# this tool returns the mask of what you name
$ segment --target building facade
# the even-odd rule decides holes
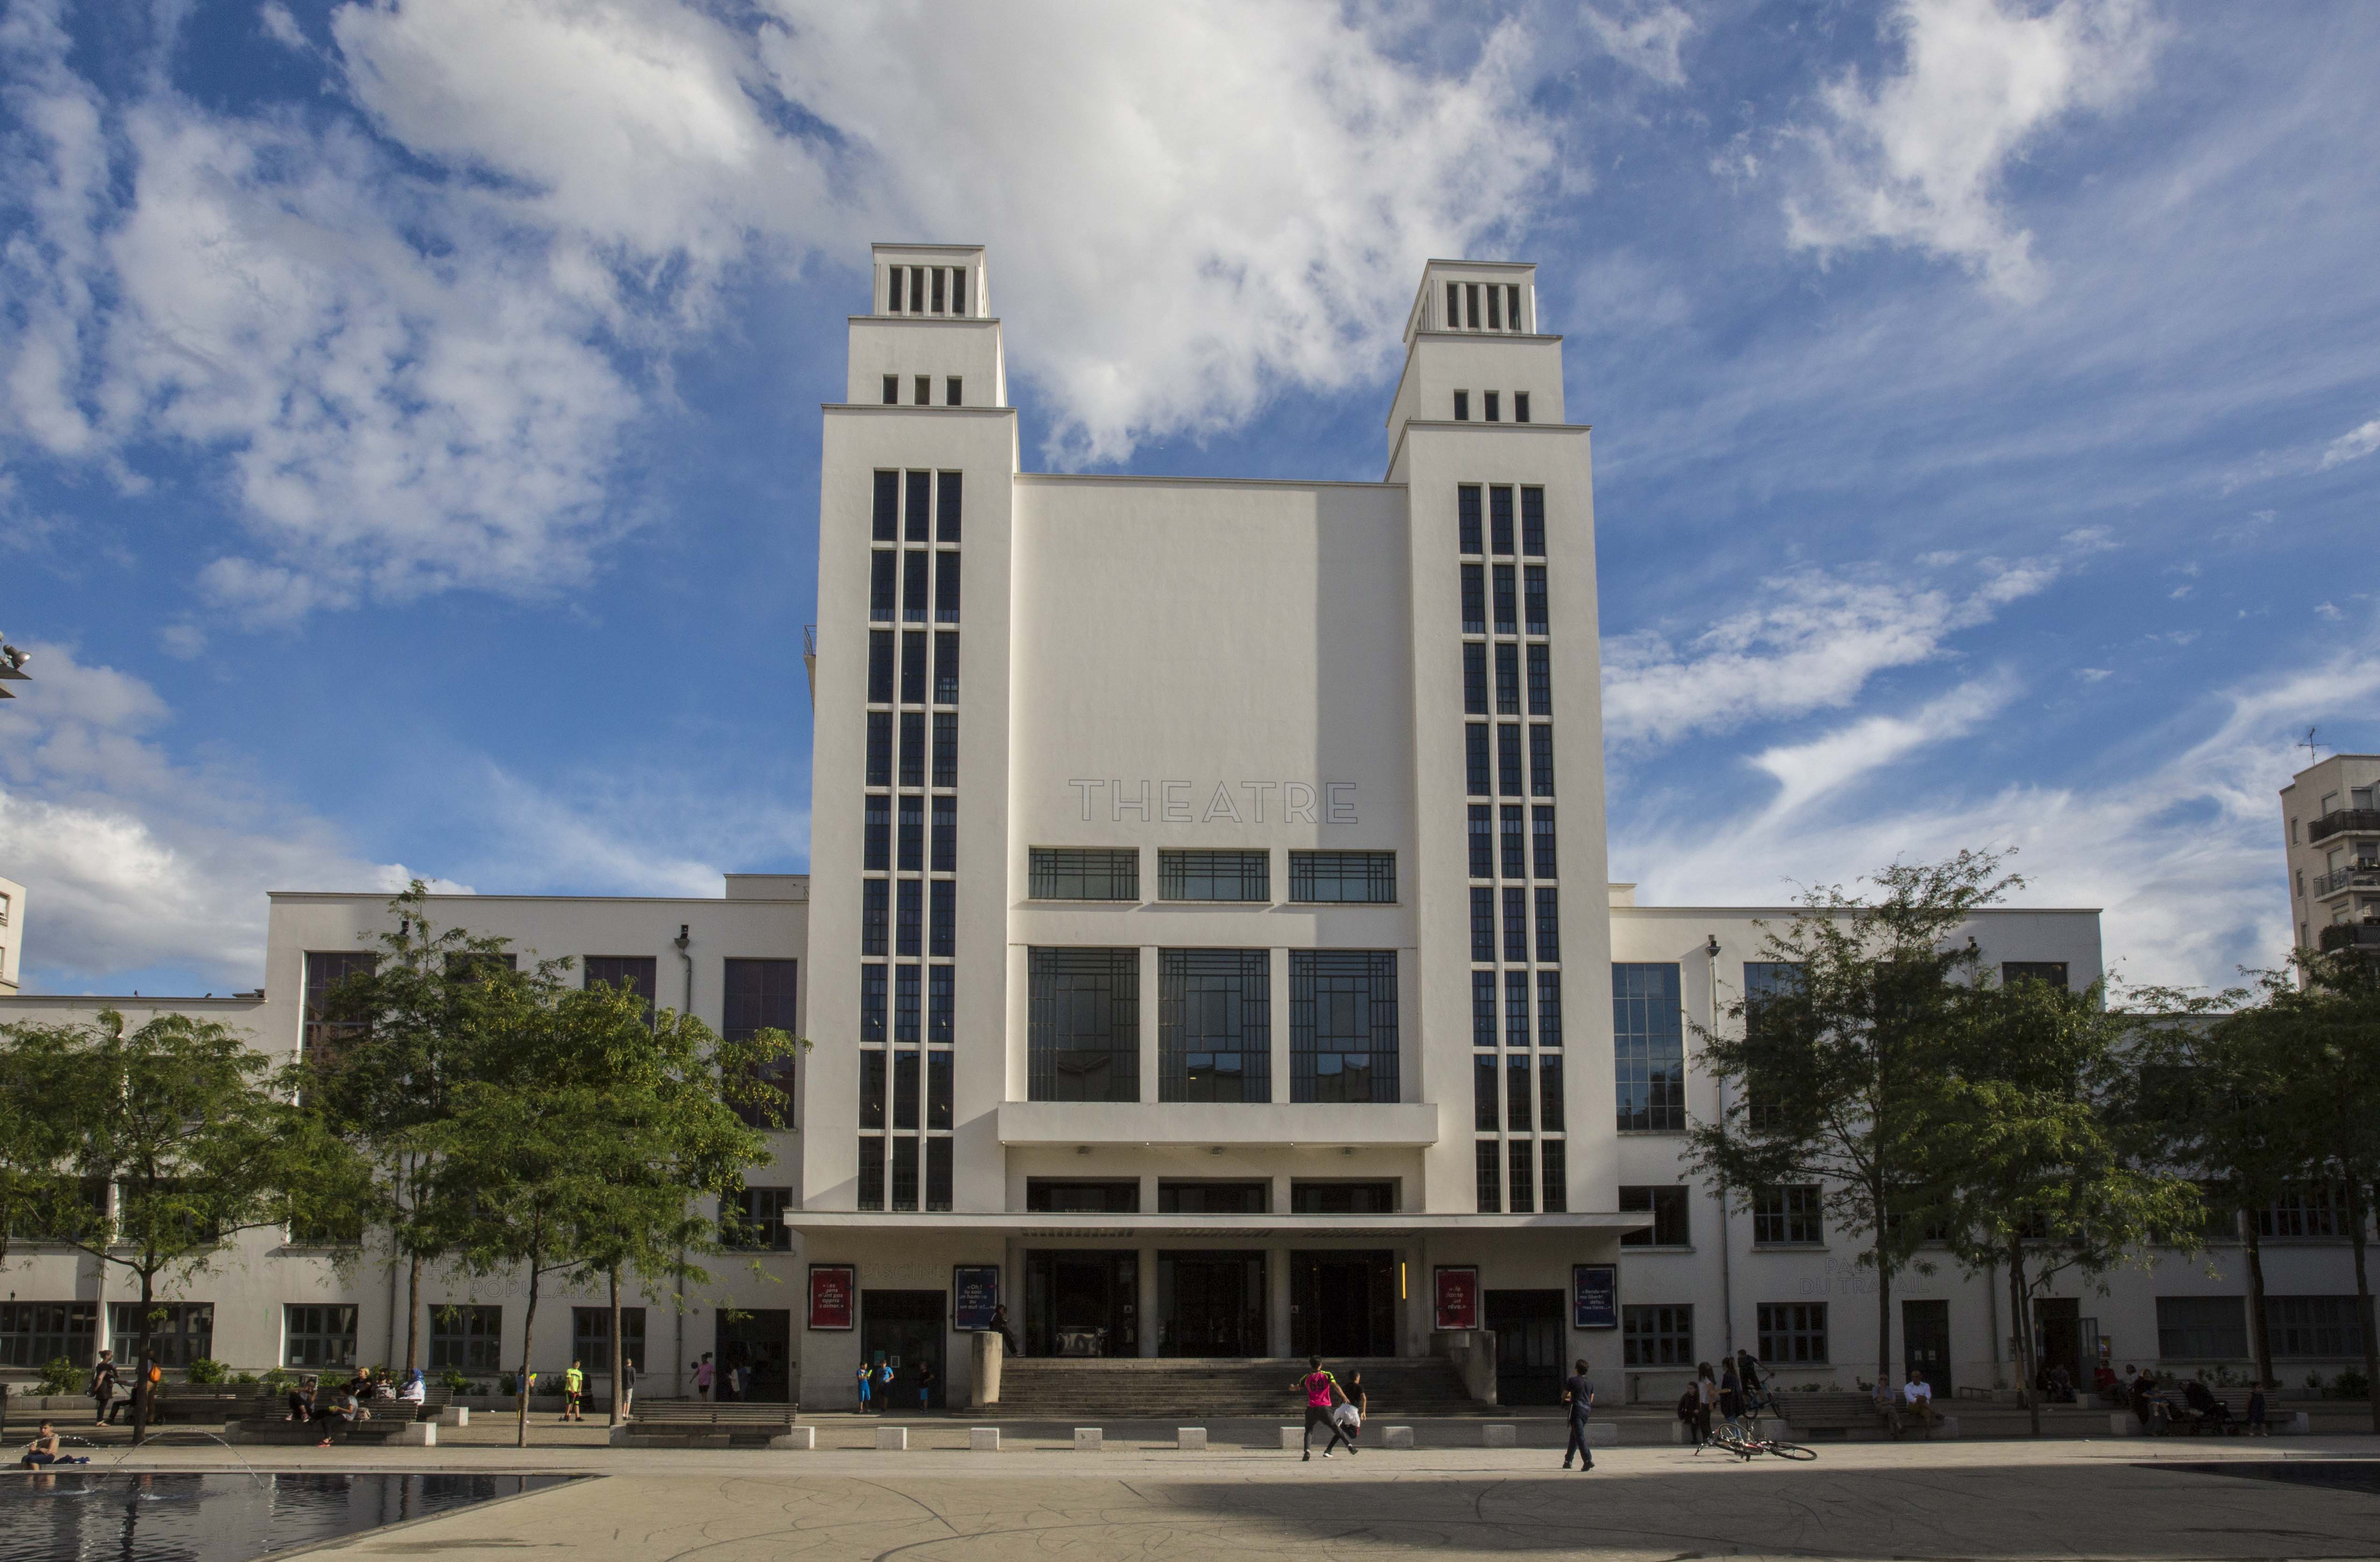
[[[1762,940],[1790,909],[1648,907],[1607,879],[1590,431],[1567,414],[1561,338],[1544,331],[1527,264],[1431,261],[1412,303],[1377,483],[1025,473],[984,251],[970,247],[878,246],[868,312],[850,318],[846,398],[822,409],[810,874],[731,877],[721,900],[441,897],[436,914],[735,1030],[774,1023],[807,1036],[788,1126],[747,1178],[747,1207],[781,1231],[692,1293],[631,1293],[630,1353],[672,1390],[702,1353],[753,1367],[756,1396],[847,1406],[861,1362],[930,1362],[951,1406],[973,1388],[968,1340],[998,1305],[1031,1357],[1419,1357],[1494,1340],[1499,1397],[1544,1400],[1578,1356],[1639,1399],[1671,1398],[1694,1362],[1748,1348],[1796,1382],[1848,1386],[1875,1372],[1875,1280],[1803,1188],[1727,1207],[1681,1164],[1687,1122],[1722,1108],[1692,1040],[1771,973]],[[260,1232],[177,1290],[184,1349],[249,1368],[399,1359],[407,1323],[398,1267],[381,1254],[308,1252]],[[2097,1293],[2069,1288],[2034,1319],[2046,1352],[2082,1376],[2099,1358],[2189,1370],[2245,1360],[2245,1307],[2233,1249],[2201,1261],[2152,1253]],[[198,1002],[280,1057],[308,1047],[308,1005],[388,923],[384,894],[275,894],[261,990]],[[2006,1385],[2014,1328],[1998,1276],[1960,1274],[1945,1255],[1895,1279],[1894,1353],[1947,1389]],[[2263,1214],[2268,1281],[2316,1372],[2350,1359],[2343,1232],[2313,1197]],[[11,1262],[0,1368],[20,1371],[107,1340],[117,1297],[90,1260],[39,1249]],[[430,1365],[490,1379],[517,1360],[523,1292],[502,1277],[438,1274],[425,1305]],[[2103,969],[2095,911],[1993,910],[1963,928],[2000,973],[2087,987]],[[604,1354],[596,1295],[561,1296],[537,1325],[540,1370]],[[0,1019],[89,1014],[103,999],[14,998]]]
[[[2304,952],[2352,947],[2380,951],[2380,755],[2339,754],[2300,770],[2279,793],[2295,947]]]

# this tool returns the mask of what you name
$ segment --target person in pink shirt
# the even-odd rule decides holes
[[[1334,1396],[1339,1394],[1335,1377],[1322,1368],[1320,1356],[1309,1357],[1310,1371],[1292,1386],[1305,1395],[1305,1416],[1302,1447],[1302,1461],[1310,1461],[1312,1455],[1309,1439],[1318,1423],[1331,1436],[1323,1452],[1326,1459],[1333,1458],[1330,1449],[1339,1439],[1339,1430],[1333,1421]],[[1355,1451],[1351,1442],[1350,1452]]]
[[[695,1365],[694,1377],[698,1399],[707,1400],[714,1379],[714,1369],[711,1353],[705,1352]]]

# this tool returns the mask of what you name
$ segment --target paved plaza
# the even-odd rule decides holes
[[[1572,1553],[1674,1562],[1725,1556],[1897,1559],[1986,1557],[2305,1558],[2380,1556],[2380,1437],[2252,1443],[2205,1440],[1837,1446],[1814,1464],[1738,1463],[1672,1448],[1602,1449],[1594,1474],[1563,1474],[1550,1450],[1423,1449],[1305,1463],[1274,1449],[1219,1448],[1203,1456],[1114,1440],[1099,1455],[1040,1447],[985,1455],[931,1448],[902,1454],[828,1447],[811,1453],[460,1447],[425,1450],[155,1449],[102,1456],[128,1469],[382,1470],[582,1471],[599,1478],[356,1538],[311,1555],[469,1562],[549,1554],[633,1562],[902,1557],[911,1562],[1065,1558],[1460,1557]],[[2362,1488],[2255,1479],[2289,1471],[2363,1481]],[[2240,1477],[2203,1472],[2228,1464]]]

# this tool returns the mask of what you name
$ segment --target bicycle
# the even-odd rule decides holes
[[[1742,1462],[1765,1455],[1797,1461],[1812,1461],[1818,1457],[1815,1449],[1782,1439],[1763,1437],[1759,1434],[1759,1421],[1762,1411],[1775,1409],[1774,1398],[1764,1392],[1748,1397],[1742,1412],[1719,1423],[1708,1443],[1696,1447],[1696,1456],[1707,1446],[1736,1456]]]

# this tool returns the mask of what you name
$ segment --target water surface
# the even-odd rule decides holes
[[[238,1562],[555,1484],[575,1477],[542,1475],[411,1474],[402,1472],[227,1474],[109,1473],[81,1469],[0,1476],[0,1559],[18,1562]]]

